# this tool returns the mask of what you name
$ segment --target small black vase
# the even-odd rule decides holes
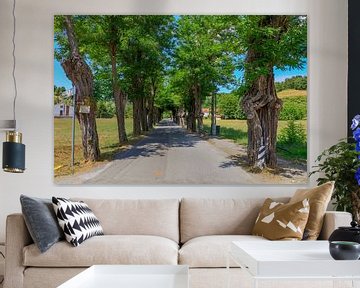
[[[332,257],[336,260],[358,260],[360,256],[360,244],[356,242],[338,241],[332,241],[329,246],[329,250]]]

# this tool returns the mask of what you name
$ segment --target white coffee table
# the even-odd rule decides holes
[[[94,265],[57,287],[60,288],[116,288],[120,287],[123,288],[189,288],[188,266],[180,265]]]
[[[248,272],[247,274],[252,278],[252,283],[253,287],[258,287],[260,280],[315,280],[319,281],[326,280],[332,280],[333,285],[340,280],[347,280],[351,283],[349,287],[360,287],[360,260],[348,261],[337,261],[332,258],[329,252],[329,245],[328,241],[285,241],[241,242],[237,242],[232,242],[229,255],[239,266]]]

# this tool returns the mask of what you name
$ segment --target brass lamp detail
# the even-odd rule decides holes
[[[5,172],[16,173],[23,173],[25,169],[25,146],[22,142],[22,133],[15,131],[6,131],[6,140],[3,144],[3,169]]]
[[[22,143],[22,133],[21,133],[17,131],[7,131],[6,136],[6,142],[9,142]]]

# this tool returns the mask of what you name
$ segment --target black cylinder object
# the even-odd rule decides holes
[[[25,145],[21,143],[11,142],[3,142],[3,170],[7,172],[17,173],[21,173],[24,172],[25,168]]]
[[[339,227],[335,230],[333,232],[329,237],[329,241],[347,241],[356,242],[360,244],[360,226],[354,221],[352,221],[349,227]]]

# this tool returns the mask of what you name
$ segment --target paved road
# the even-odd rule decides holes
[[[163,120],[150,134],[127,151],[118,154],[115,160],[110,163],[102,170],[91,174],[91,178],[86,180],[84,184],[199,184],[246,184],[257,183],[254,178],[240,167],[231,164],[230,155],[196,135],[188,133],[187,131],[169,120]]]

